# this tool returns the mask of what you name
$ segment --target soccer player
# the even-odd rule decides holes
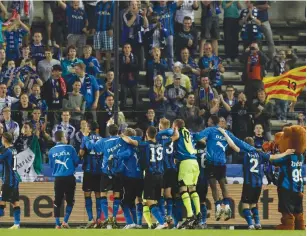
[[[85,203],[85,207],[87,212],[88,218],[88,222],[85,228],[93,228],[97,223],[97,227],[100,223],[101,209],[100,197],[101,165],[101,159],[102,153],[98,153],[91,149],[86,149],[85,144],[83,138],[82,141],[79,152],[81,157],[83,157],[83,165],[82,167],[84,172],[83,179],[83,183],[82,190],[84,191]],[[96,129],[98,128],[98,123],[93,121],[90,125],[91,132],[88,136],[88,140],[93,140],[93,142],[96,142],[102,138],[99,134],[96,133]],[[97,217],[95,222],[93,217],[92,206],[92,202],[91,193],[95,191],[96,203],[96,209]]]
[[[213,115],[210,117],[212,122],[212,127],[207,128],[199,133],[200,139],[206,140],[207,149],[206,153],[207,159],[206,169],[207,169],[210,187],[211,187],[213,198],[215,202],[215,217],[218,222],[224,212],[226,221],[230,219],[232,214],[230,206],[230,202],[229,195],[226,185],[226,154],[225,154],[228,144],[225,138],[218,129],[219,120],[218,116]],[[233,135],[227,131],[227,133],[235,143],[238,146],[243,150],[248,151],[254,151],[255,148],[238,139]],[[223,201],[219,201],[219,196],[216,184],[216,181],[218,181],[221,188],[223,197],[224,197]],[[225,209],[222,209],[222,202],[225,206]]]
[[[55,177],[54,188],[55,192],[54,209],[54,213],[56,225],[56,229],[65,228],[65,229],[69,228],[68,221],[72,211],[74,203],[75,192],[76,186],[76,180],[74,174],[79,162],[79,158],[76,151],[74,147],[70,145],[67,145],[67,140],[64,131],[56,131],[54,135],[56,143],[56,145],[49,150],[48,156],[50,165],[53,170],[53,174],[51,174]],[[62,203],[64,196],[67,204],[66,209],[65,215],[62,224],[60,222],[60,211]]]
[[[118,125],[113,124],[108,127],[110,135],[110,137],[100,140],[95,143],[88,140],[86,133],[84,136],[84,142],[87,149],[94,149],[94,151],[99,153],[103,153],[103,158],[101,168],[102,173],[101,174],[101,209],[105,217],[105,221],[100,224],[102,228],[108,227],[117,228],[119,227],[116,221],[116,217],[118,212],[121,201],[120,198],[120,194],[122,190],[122,183],[120,171],[122,170],[122,158],[129,157],[131,156],[131,152],[129,147],[127,143],[125,142],[118,136],[119,130]],[[113,214],[112,218],[108,219],[108,208],[107,193],[111,188],[114,196],[113,207]]]
[[[144,146],[145,149],[143,153],[141,160],[144,164],[145,169],[144,188],[144,192],[143,196],[144,200],[143,214],[146,221],[150,229],[153,225],[151,219],[150,213],[156,218],[159,224],[155,229],[163,229],[168,227],[168,223],[165,223],[160,211],[157,205],[157,201],[160,199],[163,182],[164,163],[163,162],[163,147],[162,143],[157,141],[156,137],[157,133],[157,129],[153,126],[147,127],[146,136],[146,142],[139,142],[131,139],[127,137],[123,137],[124,141],[135,146]],[[169,139],[170,143],[172,140],[170,137]]]
[[[165,219],[165,200],[166,198],[167,213],[166,220],[169,225],[172,220],[172,212],[173,204],[172,189],[175,189],[177,182],[177,168],[174,159],[174,153],[173,142],[169,142],[169,137],[173,136],[173,129],[170,128],[170,121],[165,118],[161,118],[159,125],[159,131],[157,135],[157,140],[163,142],[163,154],[164,168],[163,185],[164,195],[159,200],[159,207],[162,215]]]
[[[14,225],[10,229],[20,229],[20,216],[19,193],[19,180],[18,175],[16,171],[16,166],[17,162],[16,159],[17,151],[13,147],[13,141],[14,139],[12,134],[8,132],[4,132],[2,136],[2,144],[5,148],[2,154],[0,154],[0,162],[3,166],[3,170],[2,181],[3,183],[1,187],[0,198],[0,217],[4,217],[4,210],[6,202],[10,202],[13,207]]]
[[[261,168],[261,164],[269,161],[278,162],[278,159],[285,157],[294,153],[295,149],[288,149],[284,153],[272,155],[256,150],[248,152],[244,152],[243,168],[244,176],[244,180],[242,193],[241,200],[243,209],[243,213],[246,220],[248,224],[248,229],[261,229],[261,227],[258,210],[257,204],[260,196],[262,187],[263,171]],[[232,140],[223,128],[217,128],[224,136],[227,142],[232,149],[237,152],[241,151],[239,147],[236,146]],[[255,140],[251,137],[245,138],[245,142],[252,146],[255,146]],[[254,220],[255,224],[253,224],[252,217]]]
[[[199,174],[199,167],[197,162],[196,151],[194,148],[192,141],[192,136],[185,126],[185,122],[181,119],[176,119],[173,123],[173,129],[178,129],[180,135],[173,139],[174,143],[175,156],[180,162],[179,167],[178,180],[180,188],[179,189],[183,203],[187,211],[187,218],[179,228],[193,228],[194,224],[199,224],[197,223],[201,221],[202,217],[200,210],[200,201],[198,193],[196,191],[196,186]],[[192,208],[191,201],[193,202],[195,208],[196,220],[194,216]]]

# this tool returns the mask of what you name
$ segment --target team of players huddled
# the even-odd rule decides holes
[[[149,228],[163,229],[172,227],[182,229],[206,228],[207,209],[205,203],[208,187],[210,185],[215,203],[215,217],[218,222],[224,214],[224,220],[229,220],[231,216],[230,199],[226,183],[226,156],[225,152],[228,146],[235,151],[244,153],[243,167],[244,171],[244,181],[242,194],[243,212],[249,229],[261,229],[257,205],[262,186],[263,173],[261,164],[268,162],[282,166],[279,177],[278,187],[296,192],[302,192],[303,181],[290,173],[301,172],[301,165],[289,165],[289,160],[293,162],[303,162],[303,157],[294,155],[295,150],[290,149],[281,154],[270,155],[254,148],[254,139],[249,137],[243,141],[236,138],[232,133],[219,127],[219,117],[211,116],[208,123],[210,127],[192,134],[185,126],[184,120],[176,119],[171,126],[170,121],[164,118],[160,119],[159,130],[150,126],[144,136],[141,129],[135,129],[128,128],[120,136],[117,125],[108,123],[108,131],[111,137],[101,138],[97,133],[97,123],[88,124],[83,137],[79,153],[70,145],[66,145],[67,141],[63,131],[56,131],[55,136],[56,145],[49,152],[50,165],[53,169],[55,197],[54,204],[54,215],[57,229],[69,228],[68,221],[73,208],[76,185],[76,180],[74,176],[75,169],[83,158],[83,188],[88,221],[86,228],[119,228],[116,218],[120,206],[123,210],[126,223],[125,229],[142,228],[144,218]],[[4,215],[5,202],[12,202],[14,209],[14,224],[11,228],[16,229],[20,228],[20,215],[18,181],[16,171],[15,152],[12,144],[13,139],[11,134],[5,133],[2,137],[2,143],[6,149],[0,156],[4,166],[2,192],[0,204],[0,216]],[[108,191],[113,191],[114,198],[113,205],[113,215],[109,217],[107,195]],[[60,210],[64,195],[67,204],[63,222],[60,221]],[[96,220],[93,213],[91,193],[95,191],[96,203]],[[219,198],[216,184],[217,180],[221,188],[223,199]],[[156,219],[157,223],[152,223],[152,216]],[[104,221],[100,220],[103,213]]]

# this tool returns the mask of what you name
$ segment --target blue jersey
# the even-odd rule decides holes
[[[217,127],[211,127],[207,128],[199,133],[200,139],[206,138],[207,152],[207,163],[218,166],[227,164],[226,163],[226,155],[225,153],[228,146],[228,144],[223,134],[217,129],[219,127],[215,126]],[[236,145],[243,151],[249,152],[255,150],[255,148],[242,141],[237,138],[231,133],[228,131],[226,131],[227,133]]]
[[[192,139],[192,137],[189,131],[189,130],[184,127],[179,130],[179,139],[174,142],[174,145],[175,157],[180,161],[191,159],[197,159],[196,156],[196,151],[193,144]]]
[[[199,182],[207,184],[208,178],[206,171],[206,144],[201,142],[199,142],[199,137],[197,133],[196,133],[194,134],[193,135],[193,143],[197,152],[196,155],[199,166],[200,173],[198,179]]]
[[[75,149],[73,146],[61,143],[57,143],[56,145],[49,150],[48,159],[49,157],[49,163],[51,167],[52,169],[53,167],[53,176],[56,177],[70,176],[74,175],[75,171],[75,169],[78,165],[79,161],[79,158]]]
[[[136,148],[132,148],[132,154],[130,158],[125,160],[124,161],[123,165],[124,167],[123,171],[123,175],[128,177],[133,178],[142,179],[143,177],[143,171],[141,166],[142,148],[143,147],[134,147]],[[142,141],[142,137],[130,137],[133,139],[137,141]]]
[[[156,137],[156,138],[158,142],[162,142],[163,146],[163,157],[164,165],[165,169],[176,169],[176,165],[174,159],[174,143],[172,142],[170,137],[174,134],[173,129],[169,129],[171,128],[164,130],[163,130],[159,132],[158,133]]]
[[[86,59],[87,58],[82,58],[83,63],[86,65],[86,73],[93,76],[97,77],[98,74],[99,76],[99,73],[102,73],[100,66],[100,64],[96,57],[91,56],[90,57]],[[93,63],[93,66],[90,66],[90,63]]]
[[[110,1],[105,2],[103,1],[99,1],[96,6],[96,17],[97,21],[96,28],[96,32],[100,32],[105,31],[112,29],[113,22],[114,6],[114,1],[112,0]]]
[[[69,4],[66,4],[66,13],[68,29],[68,34],[83,34],[82,30],[85,26],[86,25],[87,15],[85,11],[83,9],[79,8],[76,10],[72,8]]]
[[[22,29],[18,29],[14,31],[4,31],[4,35],[6,40],[6,57],[7,61],[10,60],[18,59],[20,56],[20,51],[19,49],[21,45],[22,47],[22,40],[24,36],[28,33],[26,30]]]
[[[95,94],[98,90],[99,92],[99,87],[96,78],[91,75],[87,74],[85,74],[84,82],[82,84],[80,92],[83,95],[86,102],[86,109],[91,109],[92,106],[95,100]]]
[[[212,75],[210,74],[210,79],[213,86],[221,86],[223,82],[220,72],[218,68],[218,65],[222,63],[220,58],[218,56],[212,55],[211,57],[203,56],[199,61],[199,68],[202,69],[206,69],[210,68],[210,64],[212,64],[213,68],[210,73],[214,73]]]
[[[163,147],[162,143],[156,142],[149,141],[145,142],[139,143],[140,146],[144,146],[144,150],[142,153],[142,157],[145,161],[145,169],[146,173],[155,174],[153,175],[163,174],[164,172],[163,152]]]
[[[0,162],[2,165],[3,170],[2,171],[2,183],[5,184],[9,185],[9,186],[14,188],[18,188],[19,182],[18,175],[16,169],[17,160],[16,159],[17,152],[14,148],[10,147],[5,149],[1,155],[0,153]]]
[[[261,164],[268,162],[270,158],[270,154],[265,153],[257,151],[253,151],[244,154],[243,164],[244,180],[244,184],[251,185],[253,188],[262,186],[262,180],[264,175],[263,168],[261,168]]]
[[[260,137],[255,136],[253,137],[254,141],[256,150],[257,149],[262,149],[262,146],[265,141],[266,141],[264,137]]]
[[[42,44],[37,45],[33,44],[32,44],[30,49],[31,53],[31,58],[35,59],[36,66],[37,64],[38,66],[38,64],[41,60],[45,59],[45,46]]]
[[[85,154],[83,158],[83,164],[82,169],[83,167],[84,172],[89,172],[93,174],[100,174],[101,167],[102,153],[95,152],[94,148],[90,149],[87,149],[85,145],[85,142],[82,138],[82,142],[80,148],[81,149],[85,150]],[[96,143],[97,141],[101,139],[101,136],[94,133],[89,135],[88,139],[91,140]]]
[[[159,6],[159,4],[154,7],[153,8],[153,12],[157,13],[158,16],[159,14],[161,25],[162,23],[162,28],[165,28],[169,30],[169,35],[174,35],[174,15],[177,9],[177,3],[175,2],[172,3],[167,5],[163,7]]]
[[[303,192],[303,185],[302,166],[304,161],[304,157],[301,153],[301,155],[292,154],[282,158],[281,159],[273,160],[272,163],[277,166],[280,166],[280,169],[278,181],[278,187],[281,187],[290,191],[297,192]]]

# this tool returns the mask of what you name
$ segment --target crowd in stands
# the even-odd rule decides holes
[[[119,86],[119,99],[120,103],[119,124],[122,131],[128,126],[125,120],[125,112],[131,109],[127,102],[128,95],[132,98],[132,112],[144,112],[139,97],[139,81],[140,71],[146,71],[146,85],[149,89],[150,108],[146,112],[146,120],[142,117],[135,125],[145,130],[148,126],[157,126],[160,118],[165,117],[172,121],[176,118],[183,118],[191,131],[210,126],[210,116],[217,113],[225,128],[231,130],[239,139],[254,135],[258,146],[265,140],[272,139],[270,120],[273,116],[280,120],[287,120],[289,110],[293,111],[295,104],[281,100],[267,101],[262,80],[269,69],[277,76],[283,74],[296,66],[297,56],[290,50],[275,51],[268,11],[271,7],[269,1],[246,1],[246,5],[236,1],[205,1],[189,0],[167,1],[120,1],[120,20],[114,22],[113,16],[116,5],[115,1],[44,1],[43,5],[47,35],[32,27],[20,17],[22,10],[17,1],[8,5],[0,2],[2,28],[0,35],[0,66],[1,70],[0,83],[0,106],[1,114],[0,135],[7,130],[13,133],[16,146],[22,150],[30,143],[32,135],[38,135],[42,151],[47,152],[49,143],[53,142],[53,134],[58,130],[64,130],[70,142],[78,145],[82,137],[84,122],[98,121],[100,136],[108,136],[106,127],[114,118],[114,104],[116,91],[114,89],[114,49],[113,45],[115,24],[120,24]],[[245,85],[244,92],[237,94],[234,85],[227,85],[226,90],[222,90],[225,70],[223,61],[234,61],[243,63],[242,80]],[[220,38],[219,21],[220,14],[224,14],[224,36],[225,56],[222,60],[218,55],[218,43]],[[201,8],[201,30],[195,26],[195,12]],[[269,48],[267,56],[261,49],[263,35]],[[244,46],[244,54],[239,54],[239,38]],[[304,125],[304,114],[299,114],[297,118],[300,124]]]

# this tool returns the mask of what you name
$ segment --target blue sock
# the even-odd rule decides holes
[[[183,203],[181,198],[177,198],[176,201],[176,206],[177,212],[176,216],[178,221],[182,221],[182,215]]]
[[[142,225],[143,211],[143,205],[142,203],[138,203],[136,206],[137,219],[137,223],[138,225]]]
[[[155,205],[151,205],[150,208],[150,210],[152,214],[156,219],[159,223],[161,225],[165,224],[164,223],[164,219],[161,214],[160,210],[158,209],[157,205],[153,204]]]
[[[134,203],[131,207],[130,205],[130,210],[133,220],[133,221],[136,225],[137,221],[136,208],[135,204]]]
[[[166,198],[167,208],[167,216],[171,216],[173,211],[172,208],[173,210],[173,202],[172,198],[168,198],[167,200]]]
[[[85,206],[88,217],[88,221],[92,221],[93,219],[92,204],[92,198],[90,197],[85,197]]]
[[[58,217],[56,217],[55,220],[56,226],[61,226],[60,218]]]
[[[101,202],[100,200],[101,204],[101,208],[104,215],[105,220],[109,219],[108,218],[108,202],[106,197],[101,197]]]
[[[115,219],[118,213],[119,207],[121,202],[119,198],[114,198],[113,207],[113,217],[115,217]]]
[[[14,207],[13,211],[14,219],[14,223],[15,225],[19,225],[20,223],[20,214],[21,212],[20,207]]]
[[[4,215],[4,206],[0,206],[0,217],[3,217]]]
[[[226,205],[230,205],[230,199],[228,198],[224,198],[223,200],[223,204]]]
[[[250,209],[243,209],[243,214],[247,223],[248,223],[248,227],[249,226],[253,224],[252,219],[251,213]]]
[[[205,204],[200,204],[201,211],[202,217],[202,224],[206,224],[207,214],[207,208]]]
[[[101,218],[101,198],[99,197],[100,198],[96,198],[96,208],[97,220]]]
[[[255,223],[256,224],[260,224],[260,221],[258,209],[259,208],[255,207],[251,209],[251,213],[252,212]]]
[[[123,206],[124,218],[125,216],[126,223],[127,225],[132,224],[133,224],[133,221],[131,216],[130,209],[128,206]]]
[[[160,213],[164,220],[165,214],[165,200],[163,196],[161,196],[158,202],[158,206],[159,206]]]
[[[69,218],[72,212],[73,206],[71,206],[67,205],[66,208],[64,219],[63,221],[66,223],[68,223]]]

